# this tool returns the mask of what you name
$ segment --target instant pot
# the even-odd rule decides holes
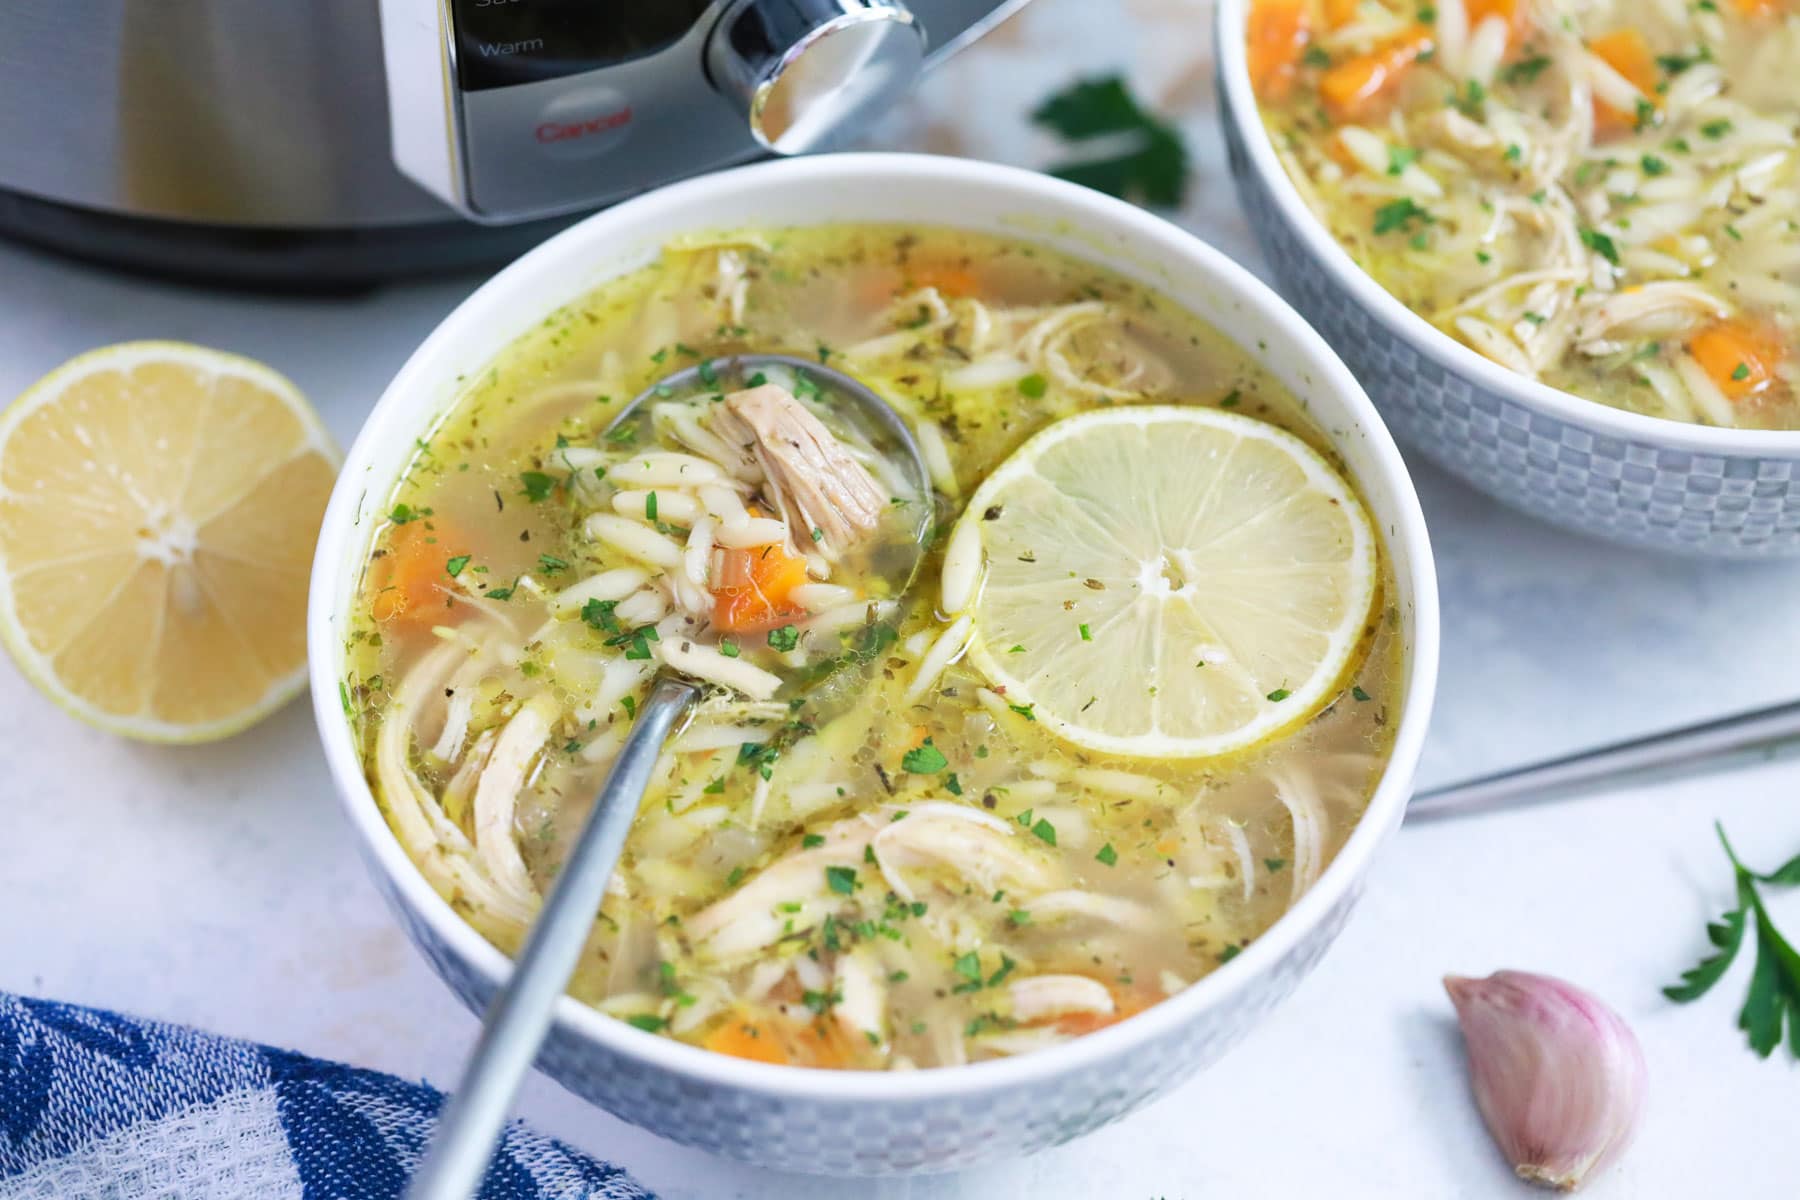
[[[684,176],[759,156],[820,150],[899,99],[924,71],[1026,3],[1022,0],[167,0],[36,0],[8,6],[0,49],[0,232],[74,254],[147,269],[260,283],[343,284],[486,262],[514,255],[572,216]]]

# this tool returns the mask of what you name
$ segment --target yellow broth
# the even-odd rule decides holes
[[[350,643],[344,699],[383,810],[423,872],[481,933],[513,952],[646,692],[653,662],[629,658],[631,623],[557,605],[550,596],[619,566],[581,530],[610,485],[563,468],[571,450],[593,451],[620,405],[675,369],[755,350],[827,360],[869,382],[911,422],[936,476],[927,555],[917,582],[882,622],[811,636],[791,653],[854,668],[856,686],[826,705],[795,684],[760,703],[715,693],[664,755],[572,988],[580,998],[641,1027],[738,1056],[815,1066],[873,1069],[951,1065],[1051,1045],[1147,1007],[1205,976],[1265,931],[1328,863],[1361,814],[1389,756],[1401,676],[1399,626],[1386,562],[1367,634],[1334,700],[1295,729],[1234,757],[1185,763],[1110,759],[1058,743],[1024,713],[979,704],[974,669],[956,661],[915,701],[906,690],[944,621],[936,607],[943,534],[982,477],[1035,430],[1100,402],[1219,404],[1289,429],[1339,462],[1300,404],[1247,354],[1165,298],[1110,272],[1022,241],[937,229],[847,225],[726,235],[670,246],[657,261],[552,314],[476,379],[425,437],[377,532]],[[503,828],[482,827],[480,787],[521,713],[536,706],[549,730],[515,766],[522,785]],[[1018,365],[1047,345],[1057,352],[1048,375]]]

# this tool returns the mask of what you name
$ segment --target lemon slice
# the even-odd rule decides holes
[[[339,457],[317,416],[291,382],[261,364],[219,351],[173,342],[134,342],[99,349],[70,361],[34,385],[0,416],[0,638],[35,685],[75,716],[102,729],[147,741],[200,741],[225,736],[254,722],[293,695],[305,681],[304,615],[310,558]]]
[[[1143,406],[1100,409],[1061,420],[1028,440],[977,489],[953,535],[952,552],[978,541],[983,574],[968,611],[973,618],[972,662],[1013,707],[1059,736],[1088,749],[1133,757],[1203,757],[1240,751],[1312,715],[1332,694],[1362,640],[1377,586],[1377,543],[1366,511],[1344,479],[1300,438],[1261,421],[1202,407]]]

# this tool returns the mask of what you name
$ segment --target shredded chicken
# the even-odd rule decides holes
[[[848,454],[822,422],[790,393],[775,384],[765,384],[727,395],[713,427],[729,441],[748,450],[760,466],[790,529],[817,531],[817,548],[834,561],[876,529],[887,500],[870,472]]]

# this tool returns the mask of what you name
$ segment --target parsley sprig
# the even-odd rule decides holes
[[[1756,958],[1746,999],[1737,1022],[1755,1053],[1766,1059],[1780,1045],[1785,1021],[1790,1053],[1800,1060],[1800,953],[1776,930],[1757,885],[1800,886],[1800,854],[1768,874],[1753,872],[1739,860],[1721,825],[1715,823],[1716,832],[1734,868],[1737,905],[1707,927],[1708,938],[1716,952],[1682,974],[1682,983],[1662,989],[1668,1000],[1687,1004],[1706,994],[1727,972],[1742,945],[1747,927],[1755,926]]]
[[[1094,153],[1051,167],[1050,174],[1112,195],[1162,207],[1179,207],[1185,193],[1188,170],[1188,152],[1177,130],[1143,109],[1119,76],[1079,81],[1044,101],[1031,115],[1033,122],[1054,132],[1068,142],[1093,145]]]

